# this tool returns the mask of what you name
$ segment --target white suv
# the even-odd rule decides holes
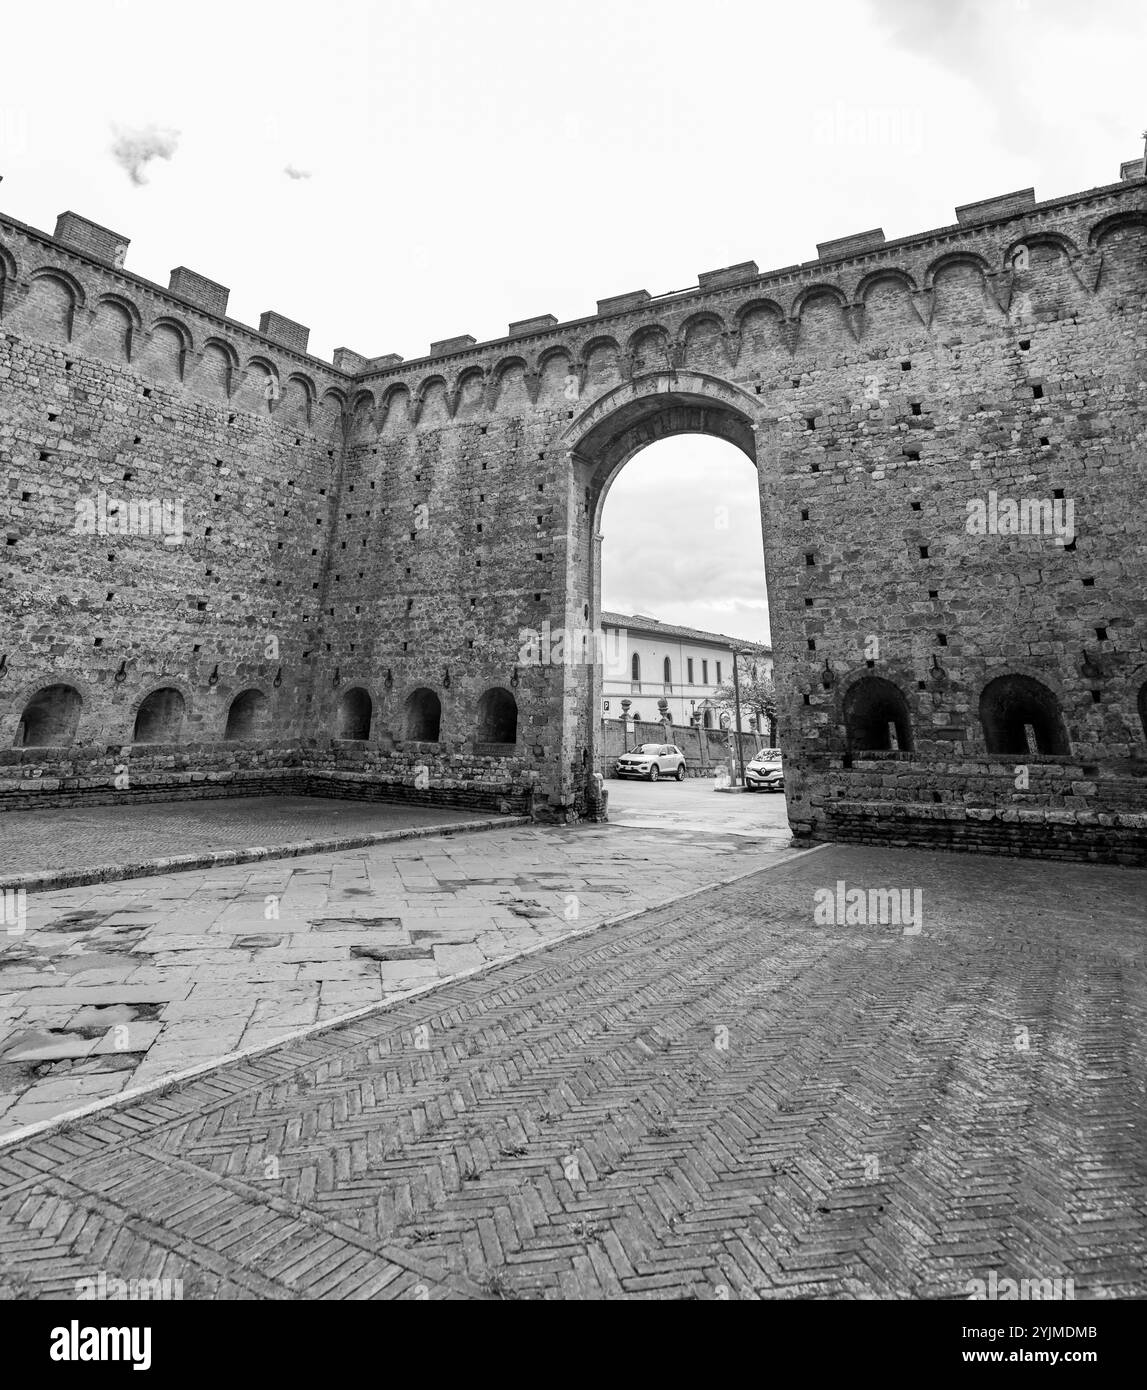
[[[654,783],[663,777],[672,776],[679,782],[684,780],[686,775],[686,759],[681,750],[675,745],[648,743],[619,757],[614,767],[615,777],[643,777]]]
[[[762,749],[745,768],[745,779],[746,789],[750,791],[773,791],[780,792],[784,790],[784,778],[780,751],[776,749]]]

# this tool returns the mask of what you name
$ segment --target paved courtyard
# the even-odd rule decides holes
[[[836,846],[798,854],[733,883],[579,937],[181,1083],[169,1090],[0,1149],[0,1279],[8,1297],[72,1295],[79,1278],[178,1278],[185,1298],[577,1298],[966,1297],[969,1279],[1070,1279],[1075,1299],[1147,1294],[1143,921],[1143,877],[1120,869]],[[521,890],[540,900],[593,873],[605,874],[602,907],[638,906],[639,859],[616,861],[624,830],[507,834],[562,884]],[[921,912],[908,927],[826,910],[855,889],[920,891]],[[425,861],[398,879],[409,901],[430,885]],[[361,877],[330,868],[327,888],[305,887],[314,900]],[[495,877],[494,836],[469,841]],[[662,842],[681,860],[689,841],[649,835],[645,852]]]
[[[640,909],[774,861],[790,844],[782,798],[716,794],[710,782],[611,785],[613,823],[572,829],[521,827],[410,842],[30,894],[24,931],[0,928],[0,1135],[298,1030],[470,971],[628,911]],[[258,842],[254,810],[215,800],[185,805],[167,824],[184,824],[199,843],[245,826],[249,844]],[[37,812],[24,818],[38,834],[58,814],[57,859],[70,863],[87,852],[88,839],[71,837],[72,812]],[[316,817],[332,814],[329,803],[280,805],[267,807],[269,823],[306,832]],[[141,845],[145,829],[126,814],[119,826],[99,815],[110,843]],[[647,829],[667,810],[678,818],[669,828]]]
[[[180,801],[42,809],[0,815],[0,886],[14,876],[68,867],[134,864],[151,859],[256,846],[273,846],[412,828],[425,828],[490,819],[490,813],[438,807],[306,797],[258,796]]]

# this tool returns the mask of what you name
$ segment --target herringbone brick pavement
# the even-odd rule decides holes
[[[0,1291],[12,1296],[66,1296],[80,1277],[182,1278],[186,1298],[965,1297],[969,1278],[1072,1278],[1076,1298],[1143,1296],[1147,1238],[1142,877],[1123,870],[836,847],[498,968],[29,1141],[0,1149]],[[867,888],[907,885],[923,890],[923,929],[914,936],[893,925],[815,925],[813,891],[842,882]]]

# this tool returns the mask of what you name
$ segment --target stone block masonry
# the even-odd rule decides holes
[[[181,266],[166,290],[124,269],[128,240],[69,212],[52,236],[0,216],[0,455],[4,495],[0,620],[0,806],[136,795],[183,795],[277,783],[517,809],[565,822],[587,814],[592,773],[602,762],[600,666],[523,664],[523,631],[595,627],[600,611],[599,516],[607,483],[639,447],[676,432],[710,432],[739,446],[758,468],[790,823],[797,837],[884,840],[1143,862],[1147,757],[1146,553],[1137,531],[1145,444],[1147,181],[1128,163],[1118,182],[1040,204],[1030,189],[961,206],[952,225],[889,242],[878,229],[819,242],[817,260],[762,274],[752,262],[702,274],[697,289],[656,297],[643,290],[598,300],[596,315],[564,325],[548,314],[514,322],[505,340],[439,339],[419,361],[340,349],[332,366],[306,353],[307,329],[269,310],[257,331],[226,317],[227,289]]]

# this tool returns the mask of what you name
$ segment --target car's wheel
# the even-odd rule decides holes
[[[649,780],[652,782],[658,782],[660,774],[659,768],[655,763],[651,768],[649,774]]]
[[[686,774],[684,765],[679,765],[676,772],[675,777],[676,781],[681,782],[685,779]]]

